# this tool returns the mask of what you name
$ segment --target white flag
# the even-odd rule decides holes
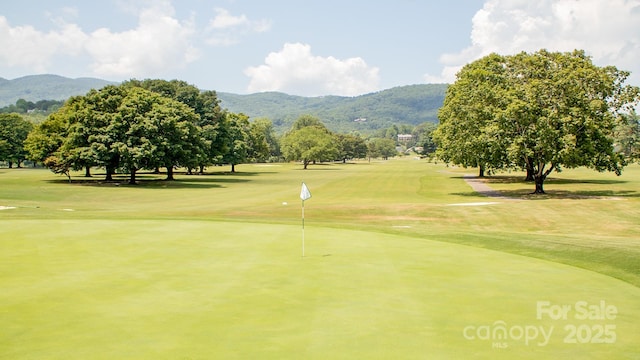
[[[300,195],[300,197],[303,201],[308,199],[311,198],[311,194],[308,188],[304,182],[303,181]]]

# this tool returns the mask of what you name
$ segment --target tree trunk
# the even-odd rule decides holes
[[[136,173],[137,169],[136,168],[132,168],[130,173],[130,177],[129,184],[132,185],[136,185]]]
[[[85,177],[92,177],[91,173],[90,166],[86,166],[85,169]]]
[[[307,160],[303,160],[303,169],[307,169],[307,165],[308,166],[310,162]]]
[[[204,174],[204,170],[205,166],[204,165],[200,165],[199,168],[199,174],[202,174],[200,175]]]
[[[543,187],[544,181],[546,177],[547,176],[536,176],[534,180],[535,180],[535,191],[531,194],[545,194]]]
[[[524,159],[526,172],[526,176],[525,181],[534,181],[535,179],[535,172],[532,164],[532,160],[530,158],[526,157]]]
[[[173,167],[172,166],[168,166],[166,167],[167,171],[167,175],[166,180],[169,181],[173,181],[175,180],[174,177]]]
[[[485,177],[485,170],[484,166],[480,166],[479,169],[479,173],[478,177],[483,178]]]
[[[526,176],[525,181],[534,181],[534,173],[532,169],[527,167],[526,172]]]
[[[232,163],[231,166],[231,172],[234,173],[235,173],[235,164]]]
[[[114,171],[113,167],[109,166],[107,166],[106,169],[106,176],[105,181],[113,181],[113,177],[112,176]]]
[[[12,168],[13,166],[13,162],[12,161],[8,161],[8,168]]]

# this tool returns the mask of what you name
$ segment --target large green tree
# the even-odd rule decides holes
[[[243,114],[227,113],[227,127],[225,132],[226,150],[222,157],[221,163],[227,164],[231,164],[231,173],[235,172],[235,166],[244,162],[248,159],[251,148],[250,133],[250,124],[247,116]]]
[[[506,105],[505,88],[505,57],[496,54],[492,54],[467,65],[461,70],[455,83],[448,88],[443,105],[439,111],[440,124],[433,134],[433,139],[438,145],[437,156],[443,161],[467,167],[478,167],[480,177],[484,176],[486,169],[499,168],[508,163],[505,157],[505,145],[498,133],[498,129],[493,124],[493,120]]]
[[[201,146],[200,152],[192,152],[192,159],[185,165],[189,170],[198,167],[201,174],[206,166],[222,163],[224,157],[230,157],[228,153],[231,149],[229,143],[232,130],[228,127],[234,124],[227,119],[228,114],[220,106],[220,102],[215,91],[201,91],[196,87],[184,81],[178,80],[147,79],[143,80],[132,79],[122,84],[126,87],[140,87],[180,102],[190,107],[199,117],[196,124],[200,129],[200,140],[193,144]]]
[[[68,133],[69,123],[69,117],[63,112],[67,109],[63,106],[62,108],[48,116],[46,120],[34,127],[25,140],[25,148],[28,153],[27,157],[34,162],[38,162],[45,163],[49,158],[53,157],[64,142]]]
[[[121,164],[131,175],[131,182],[135,184],[135,170],[140,169],[153,169],[164,166],[167,170],[167,180],[174,180],[173,173],[174,168],[190,163],[201,149],[199,131],[196,125],[198,117],[192,109],[185,104],[146,90],[134,88],[129,91],[118,112],[112,119],[116,122],[121,121],[123,126],[120,134],[124,134],[114,146],[118,150],[121,160]]]
[[[304,169],[307,169],[308,165],[317,161],[326,161],[335,160],[339,155],[339,151],[335,137],[324,125],[320,120],[308,115],[303,115],[292,125],[292,130],[283,137],[282,142],[282,151],[285,158],[290,161],[302,161]]]
[[[629,161],[636,161],[640,160],[640,117],[635,110],[628,114],[624,114],[621,118],[621,120],[616,130],[616,145]]]
[[[535,193],[544,193],[543,183],[549,174],[563,169],[584,166],[600,171],[610,171],[620,174],[625,162],[623,156],[613,149],[614,130],[622,112],[628,111],[638,99],[638,88],[623,84],[630,73],[611,67],[597,67],[582,50],[564,53],[542,50],[535,53],[522,53],[511,56],[490,55],[465,66],[458,74],[456,82],[450,86],[439,114],[440,125],[433,135],[439,147],[437,155],[445,161],[459,165],[493,169],[523,168],[527,170],[535,182]]]
[[[359,136],[351,134],[336,134],[336,139],[339,151],[339,157],[345,164],[347,160],[354,159],[359,159],[367,157],[367,146],[366,141]]]
[[[25,120],[19,114],[0,114],[0,161],[6,161],[10,169],[14,163],[18,166],[16,167],[21,167],[22,162],[27,158],[27,152],[25,149],[24,143],[29,133],[33,127],[31,123]]]
[[[280,159],[281,156],[279,140],[276,135],[273,124],[269,119],[263,118],[259,118],[252,121],[250,127],[250,138],[252,143],[250,156],[251,160],[258,162],[276,161]]]
[[[167,180],[173,180],[173,168],[189,163],[201,149],[201,139],[197,125],[198,116],[191,108],[184,104],[161,95],[138,87],[118,86],[108,86],[98,90],[92,90],[86,96],[72,98],[61,108],[36,128],[28,140],[28,148],[32,158],[43,162],[56,173],[68,173],[69,169],[78,169],[90,166],[100,166],[106,169],[106,180],[112,180],[112,174],[118,169],[130,174],[130,183],[136,184],[136,173],[141,169],[154,169],[161,166],[167,168]]]
[[[368,159],[381,157],[386,160],[390,157],[395,157],[398,153],[396,146],[396,141],[391,139],[385,138],[373,138],[368,140],[367,147],[367,156],[370,158]]]

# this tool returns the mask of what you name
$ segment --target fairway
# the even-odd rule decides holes
[[[180,176],[177,182],[158,181],[151,173],[138,187],[88,182],[76,176],[73,183],[42,170],[0,170],[0,201],[3,230],[0,248],[0,358],[19,359],[63,358],[68,359],[195,359],[228,358],[319,359],[577,358],[584,359],[637,358],[640,353],[640,290],[638,286],[638,167],[633,167],[622,178],[578,170],[549,181],[547,197],[531,199],[526,193],[528,184],[516,183],[506,176],[493,178],[487,184],[516,200],[490,199],[473,192],[462,176],[468,172],[405,158],[386,162],[321,165],[303,171],[291,164],[241,165],[237,174],[219,173],[200,176]],[[305,203],[306,257],[301,257],[300,183],[303,179],[314,196]]]

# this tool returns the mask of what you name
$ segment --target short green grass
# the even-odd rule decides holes
[[[527,194],[531,185],[516,181],[521,174],[503,174],[487,179],[491,186],[519,200],[491,200],[474,193],[460,176],[471,171],[406,158],[384,162],[320,165],[304,171],[294,164],[242,165],[236,175],[220,171],[207,175],[179,176],[177,182],[161,182],[159,176],[147,173],[138,187],[74,177],[72,183],[45,170],[0,169],[0,206],[16,207],[1,211],[0,271],[0,358],[20,359],[65,358],[140,359],[281,358],[534,358],[636,358],[640,352],[637,335],[640,331],[639,275],[640,168],[632,165],[622,177],[575,169],[556,175],[547,185],[548,196],[532,198]],[[539,301],[574,307],[578,301],[615,307],[619,314],[609,319],[575,319],[575,309],[564,319],[536,318]],[[615,340],[608,344],[569,344],[572,326],[580,330],[580,340],[593,339],[606,326],[614,326]],[[301,257],[300,184],[304,179],[314,196],[305,203],[306,257]],[[553,333],[543,346],[541,334],[527,344],[517,331],[540,326]],[[502,323],[513,332],[509,339],[478,339],[484,329],[496,330]],[[451,206],[489,201],[497,204],[478,206]]]

